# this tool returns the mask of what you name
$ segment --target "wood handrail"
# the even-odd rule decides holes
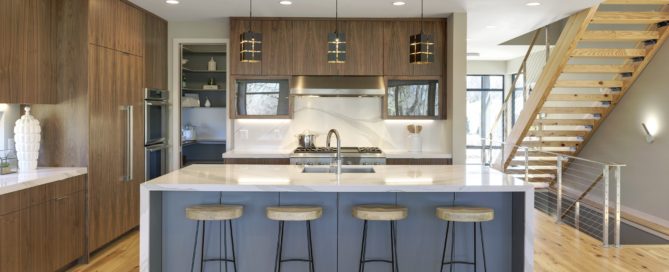
[[[568,62],[570,55],[576,47],[577,43],[585,32],[588,25],[598,9],[599,5],[597,5],[571,16],[568,20],[555,48],[553,50],[548,62],[544,68],[530,97],[526,100],[525,105],[516,122],[505,142],[505,146],[510,148],[504,148],[501,158],[501,168],[506,169],[513,158],[518,146],[522,144],[524,138],[551,91],[561,72]]]

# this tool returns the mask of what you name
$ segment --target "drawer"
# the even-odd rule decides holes
[[[0,215],[3,215],[17,211],[21,208],[20,201],[20,192],[15,192],[7,194],[3,195],[0,195]]]

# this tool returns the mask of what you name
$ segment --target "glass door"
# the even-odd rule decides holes
[[[467,78],[467,121],[466,125],[467,139],[467,164],[481,164],[483,156],[482,155],[484,143],[482,140],[488,137],[494,121],[502,107],[504,96],[504,75],[469,75]],[[501,136],[503,128],[501,123],[496,128],[496,134]],[[499,151],[500,144],[494,142],[494,147]],[[495,151],[492,156],[497,156]]]

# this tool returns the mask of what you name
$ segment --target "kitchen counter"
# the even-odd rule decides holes
[[[252,151],[239,151],[231,150],[224,153],[223,156],[224,159],[228,158],[232,159],[233,158],[237,159],[238,158],[245,158],[243,159],[250,158],[254,159],[277,158],[289,158],[292,153],[292,150],[288,151],[265,152],[257,151],[258,152]]]
[[[385,151],[386,158],[393,159],[397,158],[398,159],[402,159],[406,158],[413,159],[452,159],[452,154],[443,152],[421,152],[417,153],[405,151]]]
[[[40,167],[33,171],[22,172],[5,175],[0,175],[0,195],[2,195],[42,185],[63,180],[72,177],[87,174],[87,168],[81,167]]]
[[[326,272],[343,272],[356,271],[359,258],[362,221],[351,217],[351,207],[361,204],[394,204],[409,208],[409,218],[398,222],[399,265],[401,271],[438,271],[446,224],[434,216],[434,208],[438,206],[460,205],[489,207],[495,209],[495,220],[484,223],[487,264],[498,272],[533,271],[534,187],[523,181],[487,167],[458,165],[373,165],[374,173],[303,173],[304,168],[296,165],[192,165],[146,182],[140,187],[140,271],[186,271],[190,268],[196,222],[185,218],[184,209],[192,205],[211,203],[244,205],[244,215],[234,221],[240,271],[272,271],[276,247],[277,223],[265,218],[265,207],[277,205],[318,205],[324,208],[323,217],[312,222],[316,270]],[[382,256],[387,250],[387,225],[374,221],[370,226],[375,238],[368,243],[368,252]],[[298,224],[287,232],[291,242],[284,251],[292,257],[299,257],[304,250],[302,241],[303,227]],[[471,228],[464,224],[457,232],[458,257],[471,259]],[[207,255],[218,256],[220,247],[215,246],[221,239],[217,224],[212,224],[214,231],[207,231],[208,248]],[[387,271],[387,266],[372,265],[365,269],[374,272]],[[285,271],[301,271],[299,264],[286,264]],[[369,169],[364,166],[344,166],[345,169]]]

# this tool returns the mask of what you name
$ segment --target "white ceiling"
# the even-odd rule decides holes
[[[577,11],[595,4],[603,0],[425,0],[425,17],[445,17],[454,12],[466,12],[468,16],[468,51],[481,53],[481,57],[470,57],[470,59],[505,60],[521,56],[525,50],[517,46],[498,46],[498,44],[565,17]],[[134,3],[170,21],[188,21],[236,16],[248,16],[249,2],[244,0],[180,0],[180,5],[167,5],[164,0],[129,0]],[[344,17],[383,17],[387,18],[402,17],[420,17],[420,0],[404,0],[407,4],[403,6],[392,6],[393,0],[339,0],[339,16]],[[289,6],[280,5],[278,0],[254,0],[254,16],[271,17],[334,17],[334,0],[292,0],[293,4]],[[537,1],[543,4],[537,7],[529,7],[524,4],[531,1]],[[492,25],[497,28],[487,28]]]

